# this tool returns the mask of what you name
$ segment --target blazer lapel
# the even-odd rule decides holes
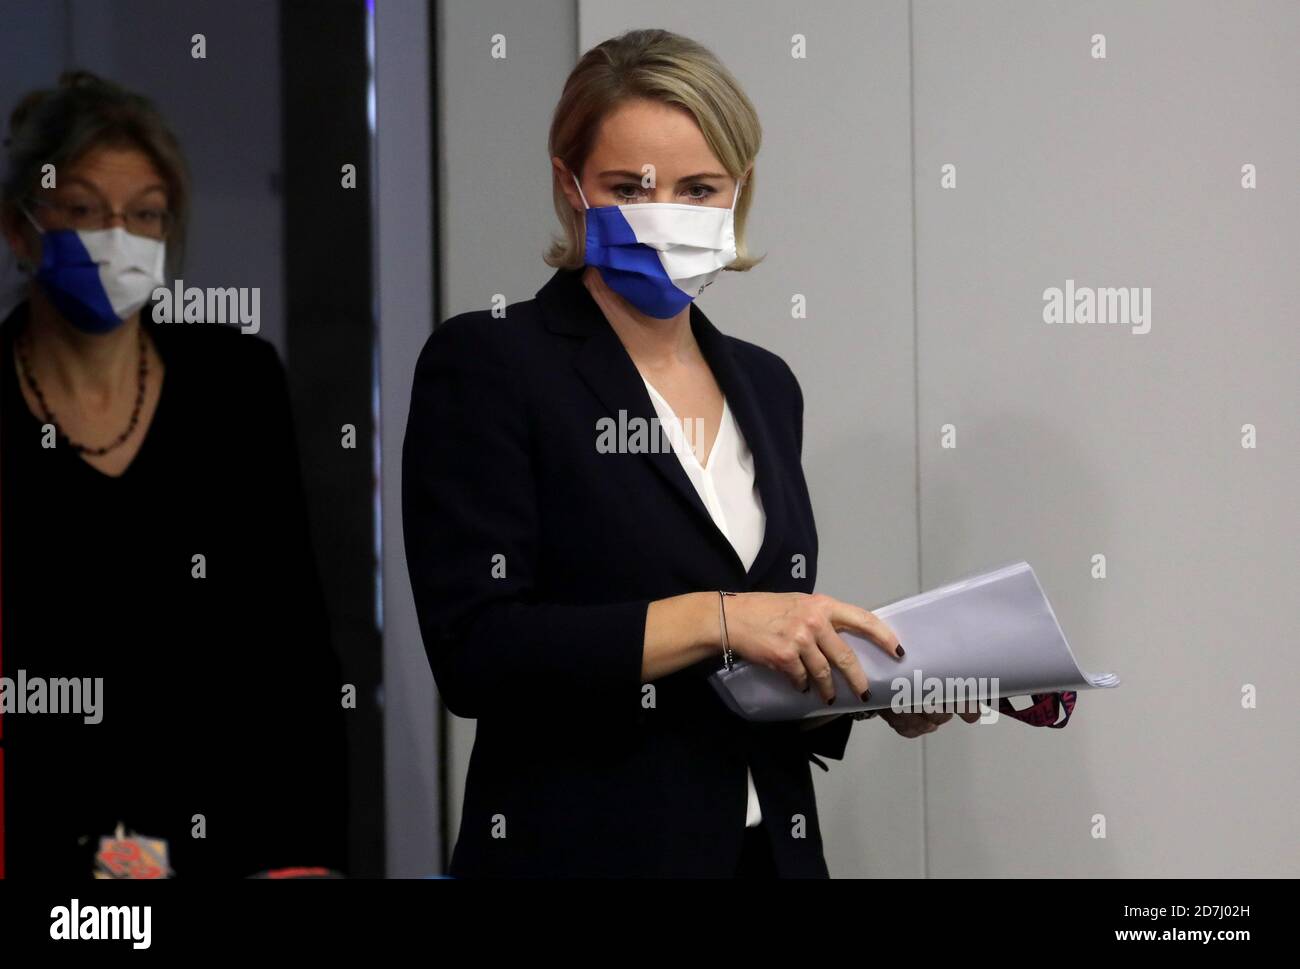
[[[690,309],[693,332],[722,390],[754,460],[756,480],[764,508],[765,526],[762,544],[746,576],[752,580],[764,574],[778,551],[780,538],[786,526],[782,470],[768,422],[760,405],[760,398],[751,376],[736,360],[729,339],[713,326],[699,307],[692,302]]]
[[[726,338],[709,321],[693,302],[689,310],[693,332],[755,459],[755,473],[767,520],[761,549],[747,573],[733,547],[717,526],[672,449],[648,450],[643,455],[665,481],[696,513],[703,527],[712,532],[734,561],[737,570],[749,579],[762,575],[776,552],[780,531],[784,526],[780,471],[768,430],[751,379],[736,362]],[[650,428],[657,414],[638,370],[618,337],[581,281],[582,270],[558,270],[536,295],[551,330],[585,338],[574,359],[574,367],[617,422],[622,411],[628,421],[640,417]]]

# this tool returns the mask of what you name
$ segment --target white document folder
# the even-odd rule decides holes
[[[925,694],[942,688],[945,699],[977,698],[996,706],[997,699],[1041,693],[1115,687],[1120,679],[1113,673],[1090,674],[1081,671],[1031,565],[1021,560],[870,610],[895,630],[906,654],[897,661],[868,639],[843,630],[840,634],[854,650],[871,684],[871,700],[864,703],[835,669],[836,699],[829,707],[814,688],[803,694],[781,673],[742,660],[713,674],[709,679],[729,709],[751,721],[786,721],[830,714],[889,708],[896,690],[919,706]],[[904,693],[898,679],[906,680],[911,693]]]

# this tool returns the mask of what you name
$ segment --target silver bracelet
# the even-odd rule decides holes
[[[736,593],[719,590],[719,609],[724,668],[729,671],[733,668],[734,654],[730,645],[725,613],[725,596],[736,596]]]

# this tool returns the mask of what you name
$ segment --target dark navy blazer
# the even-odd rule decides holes
[[[482,310],[457,315],[434,330],[418,360],[403,454],[404,544],[424,643],[441,697],[454,715],[478,719],[458,839],[449,870],[453,876],[732,876],[739,860],[746,813],[746,764],[751,767],[777,869],[785,877],[827,877],[809,760],[842,757],[853,720],[847,715],[807,732],[790,723],[750,724],[726,710],[706,678],[722,664],[720,654],[643,686],[640,675],[647,608],[651,600],[706,590],[813,591],[818,539],[801,463],[803,398],[790,367],[770,351],[720,333],[694,303],[689,309],[692,329],[754,456],[767,527],[761,549],[749,571],[717,527],[672,450],[605,453],[597,446],[602,418],[649,421],[656,413],[632,359],[575,271],[558,269],[532,300],[511,304],[502,319]]]

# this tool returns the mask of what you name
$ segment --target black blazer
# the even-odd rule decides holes
[[[722,664],[719,655],[643,686],[640,674],[647,606],[653,600],[701,590],[813,591],[818,539],[800,462],[803,400],[796,378],[779,356],[718,331],[695,304],[689,308],[694,334],[753,453],[767,525],[762,547],[747,573],[671,451],[602,454],[596,444],[601,418],[656,416],[637,369],[576,271],[558,270],[532,300],[511,304],[502,319],[485,310],[460,314],[435,330],[419,357],[403,454],[403,511],[406,554],[424,643],[441,696],[454,715],[478,720],[458,841],[448,871],[454,876],[733,876],[744,834],[749,763],[780,875],[827,878],[809,763],[818,754],[841,759],[853,720],[846,715],[808,732],[791,723],[751,725],[725,709],[706,678]]]

